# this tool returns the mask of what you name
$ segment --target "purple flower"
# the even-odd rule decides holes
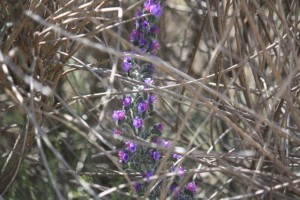
[[[129,156],[127,152],[126,154],[126,152],[122,150],[118,152],[118,157],[119,157],[121,162],[123,163],[127,163],[129,160]]]
[[[175,194],[176,197],[178,197],[180,193],[180,189],[178,188],[178,184],[175,182],[173,182],[170,187],[170,189],[171,193]]]
[[[143,179],[144,178],[147,178],[148,181],[150,177],[153,176],[153,172],[149,171],[151,172],[149,172],[142,174]]]
[[[151,78],[147,78],[143,81],[147,84],[152,85],[153,84],[153,80]]]
[[[132,58],[130,57],[124,57],[124,61],[123,62],[131,63],[132,62]]]
[[[136,14],[136,18],[137,17],[143,16],[141,15],[143,14],[141,10],[137,10]]]
[[[137,116],[136,116],[133,121],[133,126],[138,129],[138,128],[142,127],[144,123],[143,119],[142,119]]]
[[[157,145],[161,147],[165,145],[164,144],[165,140],[161,138],[155,137],[152,142],[156,143]]]
[[[156,99],[156,95],[152,94],[149,96],[149,103],[151,104],[155,103]]]
[[[138,40],[140,36],[140,34],[135,28],[131,33],[130,38],[131,42],[134,42]]]
[[[149,28],[150,26],[148,21],[144,20],[142,23],[142,28],[145,30],[149,30]]]
[[[166,148],[170,148],[171,146],[171,142],[169,141],[164,141],[164,145]]]
[[[141,46],[141,47],[145,45],[147,42],[147,40],[143,38],[140,38],[139,41],[139,46]]]
[[[171,184],[170,189],[171,192],[174,192],[175,188],[176,190],[177,184],[175,182]]]
[[[176,159],[177,159],[177,160],[182,158],[182,156],[178,154],[175,153],[171,156]]]
[[[150,32],[155,33],[157,33],[161,30],[155,25],[150,28]]]
[[[123,133],[123,132],[117,129],[114,129],[113,134],[116,135],[122,135]]]
[[[196,182],[190,182],[186,185],[186,189],[194,193],[196,192],[197,186],[195,183]]]
[[[114,112],[113,110],[113,115],[112,116],[115,121],[117,121],[121,120],[125,118],[125,110],[115,110]]]
[[[147,0],[144,4],[145,10],[149,12],[155,16],[157,18],[161,16],[162,12],[161,5],[160,7],[160,2],[155,0]]]
[[[123,62],[122,66],[124,71],[127,72],[132,68],[132,58],[130,57],[125,57],[123,61]]]
[[[138,105],[138,111],[141,113],[147,111],[149,109],[149,105],[148,102],[144,101],[141,101]]]
[[[154,128],[158,131],[163,131],[164,127],[163,123],[159,123],[155,125]]]
[[[146,53],[147,49],[142,47],[139,48],[139,53]]]
[[[123,106],[128,107],[130,105],[132,101],[131,97],[123,97]]]
[[[183,166],[179,166],[181,167],[177,168],[174,170],[181,179],[183,177],[185,172],[186,172],[186,170]]]
[[[157,151],[152,151],[152,154],[151,152],[152,156],[151,154],[152,158],[157,161],[157,160],[161,159],[159,158],[161,157],[159,152]]]
[[[141,190],[142,185],[139,183],[134,183],[133,186],[137,193],[138,192]]]
[[[150,6],[150,13],[152,14],[157,18],[161,16],[162,12],[161,5],[160,7],[160,2],[159,2],[155,4]]]
[[[137,144],[136,144],[132,142],[129,142],[129,141],[125,143],[127,149],[132,153],[134,153],[137,149]]]
[[[127,72],[131,69],[132,65],[129,63],[124,63],[124,61],[122,66],[123,70],[123,71]]]
[[[156,40],[152,40],[150,47],[150,51],[151,50],[155,52],[160,48],[160,45],[158,41]]]
[[[156,2],[153,0],[147,0],[144,4],[145,10],[149,12],[150,12],[150,6]]]

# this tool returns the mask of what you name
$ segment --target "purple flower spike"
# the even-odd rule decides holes
[[[135,117],[133,121],[133,126],[138,129],[138,128],[142,127],[144,123],[143,119],[139,118],[140,117]]]
[[[148,93],[149,88],[154,84],[154,66],[152,63],[138,60],[136,56],[129,56],[133,53],[140,57],[145,54],[151,57],[155,60],[157,51],[161,46],[156,38],[160,28],[155,25],[162,13],[161,0],[143,0],[144,8],[136,11],[135,27],[130,34],[130,40],[135,48],[131,53],[125,53],[123,58],[122,67],[127,77],[137,81],[141,81],[142,84],[135,86],[129,86],[134,89],[138,87],[139,93],[131,95],[124,95],[122,99],[122,109],[113,111],[112,116],[117,125],[129,125],[133,131],[133,135],[137,136],[146,141],[151,141],[158,149],[146,146],[141,146],[127,137],[124,147],[118,153],[119,162],[123,165],[124,169],[128,169],[139,172],[146,181],[149,182],[161,160],[164,155],[161,149],[170,148],[171,143],[161,137],[164,126],[161,122],[146,128],[145,123],[154,108],[154,104],[156,100],[156,94]],[[132,189],[141,194],[145,192],[147,183],[140,183],[133,178]],[[181,198],[177,183],[173,183],[171,190],[175,192],[177,198]],[[114,129],[115,138],[120,138],[119,135],[127,135],[125,131]],[[176,168],[179,176],[184,175],[184,167]],[[191,195],[187,187],[194,191],[192,187],[186,185],[183,191],[188,193],[188,199]],[[159,198],[159,192],[155,193],[151,192],[150,197]],[[180,178],[176,175],[176,180]],[[186,198],[186,196],[181,197]]]
[[[152,154],[152,158],[157,161],[161,158],[159,157],[161,157],[159,152],[157,151],[153,151]]]
[[[138,106],[138,111],[141,113],[147,111],[149,108],[149,106],[148,102],[144,101],[143,101],[139,103]]]
[[[132,153],[134,153],[137,149],[137,144],[136,144],[132,142],[126,142],[126,148]]]
[[[113,111],[113,116],[112,116],[115,121],[123,120],[125,117],[125,110],[117,110]]]
[[[190,182],[186,185],[186,189],[194,193],[196,192],[197,186],[195,183],[196,182]]]
[[[121,150],[121,151],[118,152],[118,157],[119,157],[121,162],[123,163],[127,163],[129,160],[129,156],[127,152],[126,154],[126,152]]]
[[[123,106],[127,107],[131,104],[132,100],[131,97],[124,97],[123,100]]]

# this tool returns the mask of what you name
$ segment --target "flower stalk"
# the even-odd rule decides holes
[[[118,129],[113,130],[115,135],[122,135],[126,138],[125,145],[118,153],[119,160],[125,170],[130,170],[140,172],[143,178],[149,178],[154,175],[159,165],[164,153],[161,149],[165,149],[170,148],[171,142],[162,138],[162,132],[164,128],[163,123],[158,123],[146,128],[146,120],[151,117],[151,112],[153,111],[156,98],[154,94],[147,92],[140,92],[128,96],[124,96],[122,100],[123,108],[119,110],[115,110],[112,116],[119,127],[125,124],[130,126],[134,133],[134,136],[150,143],[153,143],[160,147],[159,149],[139,145],[129,139],[133,136],[129,136]],[[143,9],[136,12],[135,28],[131,33],[130,40],[136,48],[133,53],[142,54],[147,54],[155,58],[157,52],[160,47],[157,37],[159,30],[156,24],[159,18],[162,14],[162,8],[159,0],[146,0],[143,5]],[[139,81],[149,85],[154,84],[153,76],[154,68],[153,64],[126,56],[123,59],[122,68],[129,78]],[[185,168],[182,166],[178,166],[170,171],[176,171],[177,176],[171,180],[173,181],[167,195],[180,199],[194,199],[197,187],[195,182],[190,182],[183,188],[178,187],[180,181],[184,178]],[[134,184],[135,191],[142,196],[147,190],[147,183],[140,183],[137,179]],[[156,187],[151,191],[149,199],[158,199],[162,188],[161,184],[156,184]],[[175,153],[169,159],[171,164],[176,162],[181,157]],[[137,85],[131,89],[144,90],[148,88],[144,85]]]

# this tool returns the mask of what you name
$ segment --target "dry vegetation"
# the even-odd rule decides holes
[[[152,89],[159,97],[154,114],[154,121],[162,120],[166,127],[163,136],[174,140],[179,150],[185,149],[184,154],[190,177],[194,178],[199,187],[198,199],[296,199],[300,197],[300,152],[299,148],[300,140],[300,21],[299,17],[300,3],[296,0],[239,0],[208,1],[194,0],[166,0],[164,4],[164,13],[159,22],[161,47],[159,54],[160,59],[154,60],[146,56],[141,58],[156,64],[155,85]],[[126,89],[128,85],[139,84],[127,78],[120,68],[122,53],[133,48],[127,40],[134,25],[133,18],[135,10],[139,8],[143,1],[81,0],[0,0],[0,170],[0,199],[131,199],[125,174],[130,179],[139,175],[124,172],[119,165],[116,153],[123,143],[112,136],[114,125],[111,115],[113,110],[121,106],[120,99],[123,94],[135,92]]]

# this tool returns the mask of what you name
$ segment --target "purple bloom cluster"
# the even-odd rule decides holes
[[[144,4],[145,9],[156,17],[157,17],[157,18],[161,16],[162,12],[161,6],[159,1],[155,0],[147,0]]]
[[[115,110],[113,113],[113,118],[115,121],[119,121],[124,119],[125,117],[125,110]]]
[[[155,54],[160,47],[159,43],[156,38],[156,34],[157,34],[159,30],[157,26],[155,24],[157,20],[161,15],[162,13],[162,9],[159,0],[147,0],[144,4],[144,8],[142,11],[140,10],[137,11],[136,15],[138,18],[135,23],[136,27],[131,33],[130,35],[130,39],[133,44],[137,47],[138,47],[139,51],[144,53]],[[132,66],[130,61],[130,67],[126,66],[128,65],[128,61],[126,57],[124,59],[123,66],[124,71],[128,72],[127,68],[128,69]],[[147,15],[143,18],[143,14],[149,14],[151,15]],[[125,64],[126,67],[124,67]]]
[[[156,161],[158,161],[159,160],[161,156],[159,151],[154,150],[150,150],[149,153],[150,157],[151,157]]]
[[[126,144],[126,148],[132,153],[134,153],[137,149],[137,144],[136,144],[132,142],[129,142],[129,141],[124,144]]]
[[[159,123],[155,125],[154,128],[158,131],[163,131],[164,127],[163,123]]]
[[[186,189],[194,193],[196,192],[197,186],[195,182],[190,182],[186,185]]]
[[[131,95],[124,95],[122,101],[122,109],[113,111],[112,116],[118,126],[125,124],[132,128],[134,135],[146,141],[156,144],[158,148],[150,148],[146,146],[138,145],[133,141],[126,140],[123,148],[118,153],[119,160],[124,169],[134,170],[140,172],[143,178],[149,179],[157,169],[164,153],[163,149],[167,149],[171,147],[171,142],[162,138],[162,132],[165,126],[160,122],[148,128],[146,122],[154,108],[154,104],[156,101],[156,95],[148,92],[141,92]],[[132,52],[136,54],[147,54],[155,59],[157,51],[160,47],[157,37],[159,30],[156,23],[162,14],[162,9],[160,0],[145,0],[143,9],[136,12],[136,17],[135,26],[130,35],[130,40],[136,48]],[[135,59],[127,55],[123,58],[122,67],[123,70],[131,79],[145,83],[139,86],[134,86],[133,89],[145,89],[154,84],[154,80],[153,76],[154,70],[154,64]],[[177,199],[193,199],[197,188],[195,182],[190,182],[183,188],[178,187],[178,181],[184,178],[186,170],[183,165],[169,170],[177,173],[176,180],[171,185],[169,195],[175,195]],[[148,181],[145,183],[135,180],[133,186],[136,192],[142,194],[147,187]],[[114,129],[113,134],[125,136],[128,135],[132,138],[132,135],[118,129]],[[171,154],[172,158],[168,161],[175,162],[182,156],[175,154]],[[149,195],[159,195],[160,190],[157,186]],[[157,198],[160,196],[154,196]]]
[[[140,101],[142,102],[138,103],[138,111],[141,113],[145,112],[149,109],[149,105],[147,101]]]
[[[129,57],[125,57],[123,61],[123,65],[122,66],[124,71],[127,72],[132,68],[132,61],[133,59]]]
[[[132,98],[129,96],[125,97],[123,97],[123,106],[126,107],[130,106],[132,102]]]
[[[144,122],[145,121],[141,118],[137,116],[136,116],[133,121],[133,126],[137,129],[141,128],[143,126]]]
[[[127,163],[129,160],[129,154],[125,151],[121,150],[120,152],[119,150],[118,156],[120,160],[120,162],[125,163]]]
[[[124,150],[120,150],[118,153],[118,157],[119,157],[121,163],[124,164],[128,163],[130,160],[130,156],[136,152],[138,147],[138,145],[136,143],[129,141],[128,140],[125,144],[125,148]],[[116,128],[115,131],[117,130]],[[117,132],[118,134],[118,131]]]

